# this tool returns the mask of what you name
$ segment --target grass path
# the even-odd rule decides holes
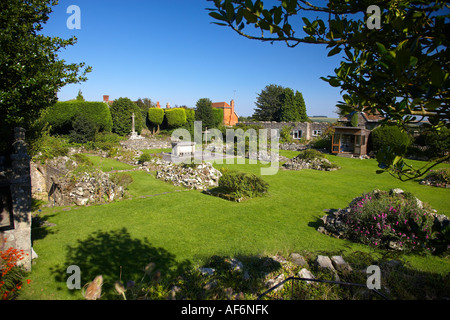
[[[323,172],[313,170],[291,171],[280,170],[275,176],[262,176],[270,185],[268,196],[237,203],[206,195],[194,190],[187,191],[156,179],[154,175],[141,171],[130,172],[134,180],[129,191],[132,199],[108,204],[85,207],[51,208],[43,210],[44,218],[57,226],[33,229],[33,246],[39,257],[33,267],[31,275],[32,283],[23,290],[21,299],[81,299],[80,290],[68,290],[66,284],[68,276],[66,270],[69,265],[79,265],[82,271],[82,284],[90,281],[98,274],[103,274],[108,287],[117,279],[122,271],[122,280],[137,279],[142,276],[142,267],[152,260],[167,274],[185,266],[214,255],[251,255],[299,252],[336,252],[354,251],[377,252],[364,246],[326,236],[316,231],[318,219],[324,215],[324,209],[346,207],[351,199],[373,189],[401,188],[414,194],[422,200],[429,203],[439,212],[450,216],[450,190],[421,185],[416,181],[401,182],[386,174],[375,175],[376,164],[375,160],[358,160],[329,156],[331,160],[342,166],[341,171]],[[427,272],[446,273],[450,271],[450,263],[448,259],[437,257],[405,256],[414,267]],[[259,174],[261,165],[234,165],[216,164],[216,168],[225,167]],[[111,165],[115,169],[123,165],[107,158],[102,163],[106,171]],[[293,152],[282,152],[291,157]]]

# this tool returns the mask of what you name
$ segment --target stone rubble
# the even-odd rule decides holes
[[[311,169],[325,171],[334,171],[340,169],[338,166],[333,166],[332,162],[325,158],[303,159],[297,156],[287,161],[283,164],[283,168],[290,170],[294,170]]]
[[[212,164],[207,161],[197,165],[189,165],[177,164],[159,159],[157,159],[148,164],[143,164],[156,167],[156,178],[169,182],[177,186],[183,186],[189,189],[204,190],[218,186],[219,178],[223,175],[220,171],[214,168]]]

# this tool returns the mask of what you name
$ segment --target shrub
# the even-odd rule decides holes
[[[293,140],[291,134],[292,126],[283,126],[283,127],[280,131],[280,142],[283,143],[291,143]]]
[[[113,122],[113,132],[123,136],[130,134],[132,127],[132,115],[134,112],[135,118],[135,131],[139,133],[141,132],[143,125],[142,117],[141,112],[138,106],[132,101],[128,98],[120,98],[115,100],[111,106],[110,110]]]
[[[37,141],[33,143],[33,147],[30,151],[30,155],[32,156],[34,160],[44,161],[50,159],[60,156],[66,156],[69,151],[68,142],[64,138],[55,136],[51,136],[47,133],[44,133]]]
[[[106,151],[110,151],[112,148],[116,148],[120,147],[120,143],[119,143],[122,138],[122,137],[115,133],[107,132],[96,133],[92,146],[96,148]]]
[[[89,120],[94,126],[96,131],[103,131],[110,132],[112,129],[112,117],[108,105],[102,102],[69,101],[58,102],[48,109],[43,117],[43,121],[48,123],[51,126],[53,134],[68,134],[74,128],[73,123],[76,119],[82,116]]]
[[[129,184],[130,184],[133,182],[133,178],[130,174],[126,173],[112,173],[114,174],[110,174],[110,180],[115,184],[124,188],[127,188]]]
[[[177,128],[183,126],[186,122],[186,116],[185,109],[181,108],[175,108],[173,109],[169,109],[165,111],[165,115],[167,120],[167,124],[169,128]]]
[[[450,129],[446,127],[442,127],[439,131],[431,132],[427,134],[425,140],[428,147],[427,154],[430,158],[437,158],[445,156],[449,152],[450,148]]]
[[[73,130],[71,130],[69,134],[69,138],[70,142],[83,144],[93,140],[97,131],[97,127],[96,124],[84,115],[79,115],[73,119],[72,124]]]
[[[307,160],[320,159],[325,158],[324,154],[317,150],[313,149],[306,149],[308,150],[301,151],[297,157],[295,158]]]
[[[263,180],[259,177],[255,175],[242,172],[232,171],[225,171],[219,180],[219,187],[229,194],[235,197],[240,198],[248,198],[260,196],[264,195],[268,190],[268,184]]]
[[[211,129],[212,128],[216,128],[221,124],[223,124],[224,120],[224,110],[222,109],[213,108],[212,110],[213,112],[213,121]]]
[[[431,170],[427,175],[424,180],[429,181],[432,185],[440,187],[445,187],[450,184],[450,168],[440,168],[442,169]]]
[[[345,218],[345,222],[348,227],[346,237],[353,241],[373,246],[387,249],[395,246],[406,251],[419,251],[425,249],[430,250],[433,239],[436,239],[437,234],[433,228],[434,222],[434,217],[421,204],[416,198],[409,193],[396,193],[381,191],[373,191],[362,196],[356,199],[350,204],[349,211]]]
[[[159,131],[160,126],[163,122],[164,118],[164,110],[160,108],[149,108],[148,110],[148,114],[147,116],[149,121],[153,127],[157,127],[157,131]]]
[[[374,151],[378,151],[382,149],[390,148],[391,151],[396,155],[405,155],[410,144],[411,140],[409,136],[406,132],[401,130],[399,127],[386,125],[375,128],[372,132],[372,139],[373,147]]]
[[[138,160],[140,164],[141,163],[142,163],[150,161],[152,157],[151,156],[151,155],[147,153],[143,153],[139,158]]]

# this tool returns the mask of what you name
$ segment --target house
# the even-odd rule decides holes
[[[235,108],[234,100],[231,100],[230,105],[225,102],[216,102],[212,103],[212,108],[221,109],[223,109],[224,116],[223,120],[223,124],[227,126],[233,126],[238,123],[238,116],[235,111],[234,106]]]
[[[355,111],[339,119],[338,122],[342,123],[342,126],[335,126],[333,127],[335,131],[332,140],[331,152],[338,155],[359,156],[366,156],[368,152],[368,142],[371,131],[378,126],[380,121],[384,119],[384,118],[378,115],[370,115],[364,112],[357,112]]]

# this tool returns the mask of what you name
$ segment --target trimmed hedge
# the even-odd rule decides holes
[[[164,119],[164,110],[160,108],[149,108],[147,117],[152,126],[160,128],[158,127],[163,123]]]
[[[95,102],[77,101],[72,101],[58,102],[49,108],[46,112],[42,120],[51,126],[51,132],[54,134],[69,134],[74,128],[73,123],[76,118],[83,116],[91,122],[97,132],[111,132],[112,128],[112,119],[108,104],[101,102]]]
[[[165,110],[165,116],[167,120],[167,124],[169,128],[177,128],[183,126],[186,122],[186,116],[185,109],[181,108],[175,108],[173,109],[169,109]]]

